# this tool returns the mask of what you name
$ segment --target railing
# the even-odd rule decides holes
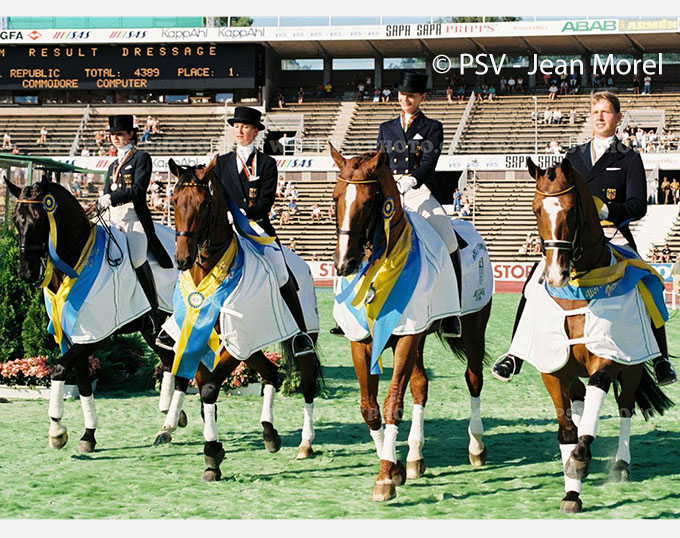
[[[80,137],[83,131],[85,126],[89,120],[90,108],[90,104],[88,104],[86,108],[75,136],[69,154],[70,157],[77,156],[80,141]]]
[[[318,153],[322,153],[327,148],[328,140],[327,138],[323,138],[317,137],[311,138],[303,137],[298,141],[296,141],[295,147],[295,151],[298,153],[305,151],[315,151]]]
[[[657,136],[661,137],[663,134],[664,129],[665,125],[665,109],[662,109],[661,112],[661,116],[660,116],[656,131]]]
[[[459,123],[455,134],[449,148],[448,155],[453,155],[456,147],[461,137],[469,116],[474,105],[476,99],[474,90],[473,91],[463,114]]]

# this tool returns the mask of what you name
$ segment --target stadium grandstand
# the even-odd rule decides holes
[[[327,19],[326,24],[289,26],[272,17],[263,24],[248,18],[175,17],[45,18],[6,17],[0,20],[0,137],[4,137],[2,152],[44,156],[103,173],[111,162],[110,145],[104,132],[108,114],[133,113],[140,130],[140,147],[152,154],[155,174],[149,195],[155,218],[166,222],[170,219],[168,158],[183,164],[207,163],[213,155],[232,150],[235,141],[226,120],[238,104],[262,109],[266,128],[257,142],[264,151],[275,156],[282,181],[296,197],[298,213],[283,223],[289,200],[284,189],[277,200],[274,224],[283,240],[310,262],[328,263],[334,246],[335,223],[329,207],[337,171],[327,149],[330,142],[348,156],[374,149],[380,123],[397,115],[395,84],[404,69],[427,72],[432,86],[422,111],[443,123],[445,140],[436,175],[451,205],[455,187],[463,191],[462,218],[471,219],[485,238],[493,263],[527,263],[539,258],[533,243],[536,222],[530,209],[534,186],[526,170],[526,158],[531,155],[543,167],[559,161],[567,148],[590,138],[589,95],[606,88],[620,96],[623,115],[619,137],[642,153],[651,196],[664,203],[663,178],[680,180],[680,61],[677,17],[576,19],[462,23],[433,18],[414,20],[353,19],[352,25]],[[676,203],[650,205],[647,216],[633,228],[643,256],[668,241],[674,253],[680,253],[680,224]],[[101,174],[73,175],[74,189],[85,204],[95,199],[102,187]],[[13,166],[11,176],[20,181],[27,171]],[[0,204],[4,215],[9,199],[3,185]],[[0,167],[11,167],[0,155]]]

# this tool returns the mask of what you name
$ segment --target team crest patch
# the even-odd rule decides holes
[[[610,200],[614,200],[616,197],[616,189],[607,189],[606,192],[606,198]]]
[[[196,309],[200,308],[203,304],[205,300],[204,295],[199,292],[193,292],[188,296],[187,300],[189,304],[192,308]]]

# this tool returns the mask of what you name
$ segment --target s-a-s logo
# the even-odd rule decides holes
[[[110,33],[109,38],[114,39],[143,39],[146,35],[146,30],[131,30],[127,31],[115,31]]]
[[[90,35],[90,31],[58,31],[53,34],[52,39],[59,39],[63,40],[76,39],[88,39]]]

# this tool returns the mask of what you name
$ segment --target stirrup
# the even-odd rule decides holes
[[[449,316],[451,317],[441,319],[439,329],[438,331],[440,336],[447,338],[460,338],[462,334],[462,328],[459,316]],[[444,331],[444,323],[450,319],[453,326],[453,331]]]
[[[500,356],[494,363],[491,369],[491,374],[497,379],[504,382],[510,382],[514,378],[515,372],[517,365],[516,358],[512,355],[507,353]],[[496,366],[508,357],[512,362],[512,369],[508,378],[504,377],[498,374],[496,370]]]
[[[306,332],[301,332],[294,336],[291,342],[291,347],[294,358],[299,358],[315,354],[314,344],[311,338]]]
[[[654,373],[656,378],[658,387],[666,386],[677,382],[677,375],[670,361],[667,357],[661,357],[661,360],[656,360],[653,364]]]
[[[161,330],[158,334],[155,342],[157,346],[161,348],[169,351],[173,351],[174,344],[174,340],[162,327]]]

